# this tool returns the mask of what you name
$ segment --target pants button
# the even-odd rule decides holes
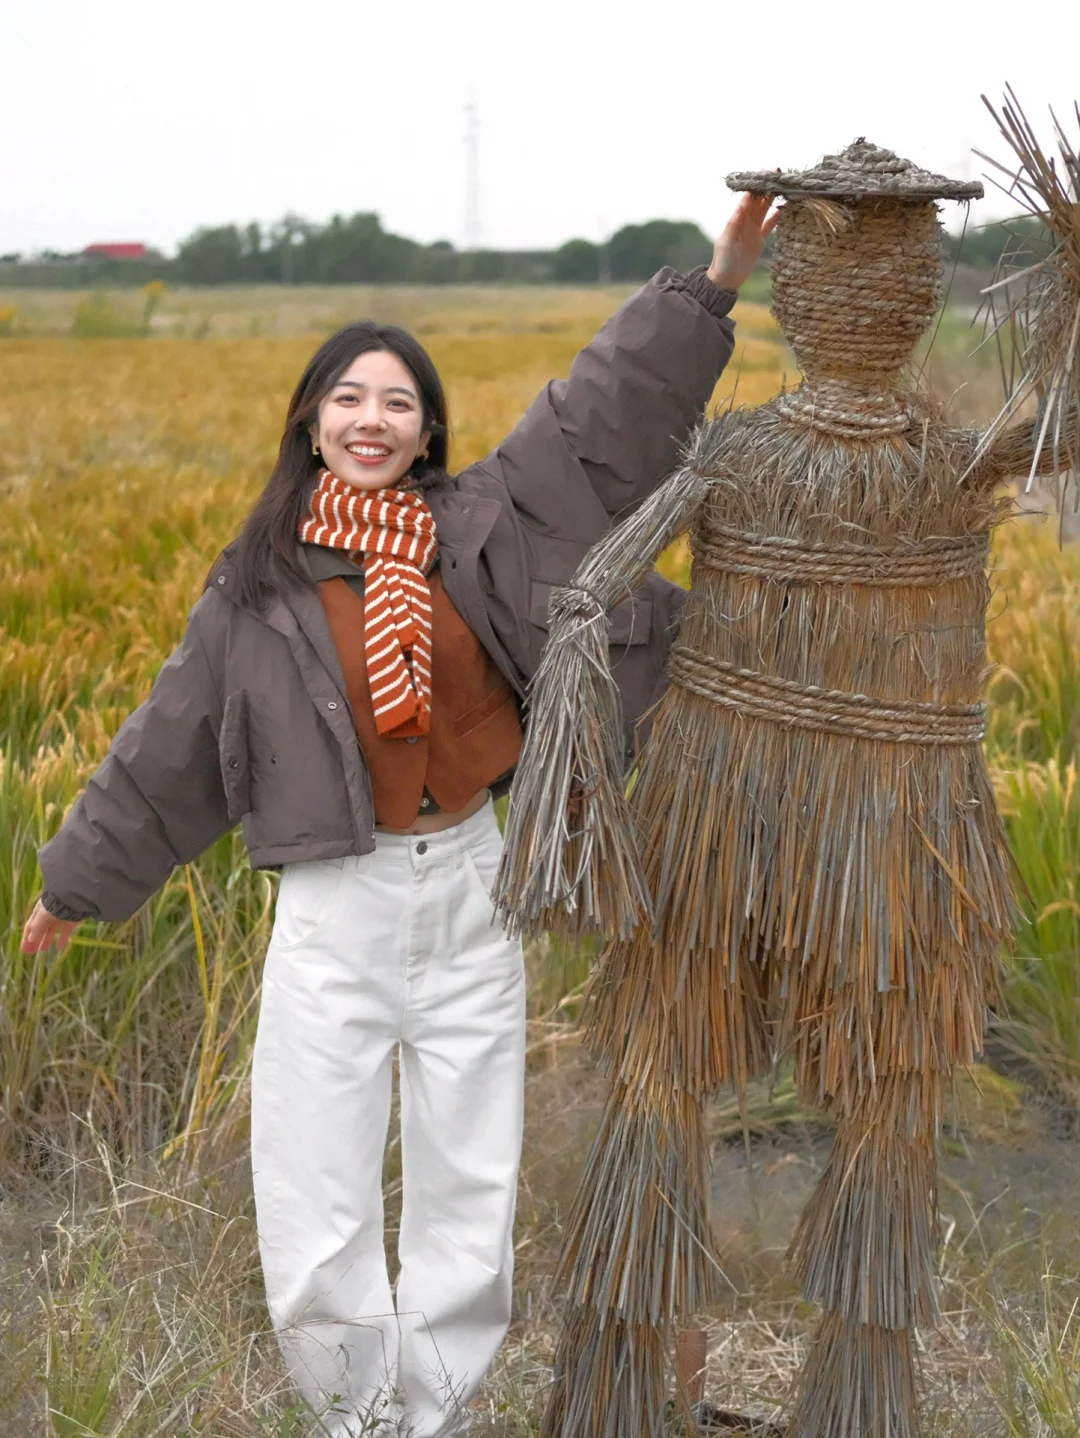
[[[416,846],[416,854],[421,855],[426,854],[428,846],[425,841],[419,841]]]

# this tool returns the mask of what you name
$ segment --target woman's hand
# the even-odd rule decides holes
[[[66,948],[74,931],[81,920],[68,921],[52,916],[39,899],[24,927],[21,943],[22,953],[33,954],[43,952],[55,945],[59,952]]]
[[[746,193],[742,197],[714,247],[713,259],[708,270],[709,278],[720,288],[738,290],[749,275],[760,256],[766,239],[777,222],[779,210],[769,213],[772,202],[769,197]]]

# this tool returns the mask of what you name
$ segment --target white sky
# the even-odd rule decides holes
[[[984,174],[971,146],[1003,155],[1005,149],[978,97],[984,92],[997,102],[1008,79],[1041,135],[1049,136],[1047,104],[1075,131],[1071,102],[1080,96],[1080,4],[1075,0],[1033,0],[1028,11],[1000,1],[912,0],[891,7],[868,0],[781,0],[735,6],[719,0],[538,0],[310,1],[306,4],[228,0],[0,0],[0,250],[75,249],[93,241],[142,240],[169,250],[198,225],[276,219],[289,209],[321,222],[335,212],[377,211],[387,228],[420,240],[464,240],[464,104],[472,91],[479,107],[482,242],[496,247],[547,247],[579,234],[595,239],[627,222],[655,217],[692,218],[714,233],[733,203],[722,179],[730,169],[803,166],[863,135],[931,169],[966,178]],[[1011,209],[999,199],[973,207],[971,224]]]

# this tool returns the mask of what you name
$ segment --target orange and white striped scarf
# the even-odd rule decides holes
[[[387,737],[403,739],[427,734],[430,728],[432,620],[431,593],[426,577],[437,553],[436,525],[429,507],[421,495],[396,489],[362,492],[322,468],[308,514],[298,525],[301,541],[348,551],[365,574],[365,644],[368,681],[378,733]]]

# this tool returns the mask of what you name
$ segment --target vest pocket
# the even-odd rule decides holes
[[[229,694],[225,704],[219,739],[219,751],[221,771],[229,818],[232,823],[237,823],[251,811],[251,768],[248,737],[248,703],[246,690]]]
[[[497,712],[506,704],[514,704],[514,695],[506,686],[500,686],[454,719],[454,727],[458,736],[463,736]]]

